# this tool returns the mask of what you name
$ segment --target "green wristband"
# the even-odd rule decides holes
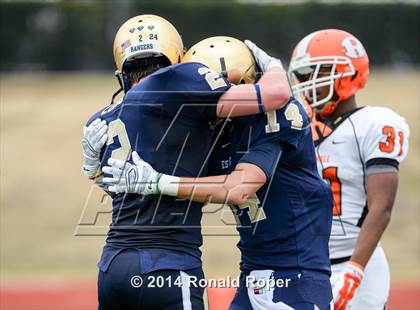
[[[154,194],[161,194],[161,192],[159,187],[159,183],[161,176],[162,178],[162,173],[157,173],[156,180],[156,193]]]

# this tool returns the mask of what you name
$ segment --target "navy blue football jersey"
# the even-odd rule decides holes
[[[98,117],[108,122],[108,137],[107,146],[102,154],[102,165],[106,164],[110,157],[123,160],[130,159],[131,151],[137,151],[142,158],[153,166],[157,171],[171,175],[194,176],[206,175],[208,168],[208,156],[211,146],[211,128],[209,122],[216,120],[216,106],[220,96],[230,87],[228,82],[215,72],[198,63],[183,63],[161,69],[151,75],[128,91],[121,103],[110,106],[92,116],[88,124]],[[202,243],[200,223],[202,214],[202,204],[172,197],[156,195],[145,196],[133,194],[118,194],[113,197],[113,208],[112,219],[104,251],[99,266],[102,270],[106,270],[115,255],[121,250],[127,248],[150,249],[141,258],[144,273],[159,269],[189,269],[201,266],[201,253],[199,249]]]
[[[229,151],[225,140],[221,139],[225,145],[219,144],[218,151],[212,155],[212,174],[225,174],[231,172],[238,163],[251,163],[261,168],[267,176],[267,181],[245,205],[231,207],[238,222],[238,230],[240,234],[239,248],[241,252],[241,270],[245,271],[266,269],[283,270],[312,270],[330,273],[328,242],[331,228],[332,212],[332,195],[328,186],[320,177],[317,170],[315,152],[308,118],[304,108],[296,99],[292,98],[283,108],[269,113],[237,118],[232,121],[232,128],[223,134],[232,137]]]

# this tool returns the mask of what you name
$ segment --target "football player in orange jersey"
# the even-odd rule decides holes
[[[332,281],[335,309],[384,309],[388,298],[390,278],[388,263],[380,243],[380,239],[389,222],[398,186],[398,166],[408,153],[409,128],[403,117],[384,107],[356,106],[356,93],[367,84],[369,72],[369,60],[365,49],[360,41],[350,33],[335,29],[328,29],[311,33],[299,42],[293,52],[289,68],[289,74],[294,94],[304,100],[314,111],[312,128],[318,157],[318,169],[323,178],[329,183],[334,194],[333,227],[329,245],[332,268]]]

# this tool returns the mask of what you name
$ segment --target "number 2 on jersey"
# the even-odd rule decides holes
[[[131,153],[131,146],[125,126],[125,125],[119,118],[109,123],[108,128],[108,135],[107,146],[114,143],[114,137],[118,137],[121,147],[118,148],[112,151],[111,158],[121,160],[127,160]]]
[[[338,177],[337,172],[338,174],[338,167],[329,167],[322,170],[322,177],[327,180],[329,181],[332,193],[333,193],[333,199],[334,203],[333,212],[333,216],[340,216],[342,213],[341,204],[342,206],[342,186],[341,182]]]
[[[215,71],[205,67],[202,67],[198,69],[198,73],[201,75],[205,75],[205,78],[211,89],[214,90],[221,87],[227,86],[227,85],[224,79]]]

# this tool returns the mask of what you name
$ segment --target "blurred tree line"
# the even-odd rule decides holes
[[[312,3],[289,5],[261,5],[240,3],[233,1],[203,1],[195,0],[173,1],[115,1],[111,0],[97,1],[80,0],[76,1],[10,1],[0,0],[0,71],[73,70],[105,70],[113,69],[112,44],[116,31],[125,20],[138,14],[156,14],[166,18],[174,24],[181,34],[187,47],[206,37],[217,35],[227,35],[243,39],[251,39],[268,51],[287,63],[293,48],[301,38],[312,31],[324,28],[340,28],[355,34],[364,44],[368,52],[372,64],[394,66],[407,66],[420,63],[419,41],[419,5],[410,5],[398,3],[365,5],[357,4],[328,4]]]

